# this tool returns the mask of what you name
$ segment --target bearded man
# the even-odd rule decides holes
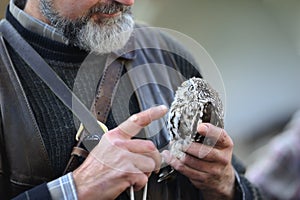
[[[206,144],[194,143],[185,151],[186,156],[179,158],[172,157],[166,150],[164,154],[158,153],[169,144],[169,137],[165,125],[150,135],[140,133],[143,127],[153,124],[152,120],[160,120],[164,124],[163,117],[174,96],[173,92],[182,81],[182,78],[201,77],[190,56],[183,48],[167,35],[157,32],[134,23],[131,11],[134,0],[11,0],[7,10],[6,19],[1,22],[2,29],[10,27],[9,31],[1,35],[0,90],[0,193],[1,199],[130,199],[129,188],[135,189],[136,195],[141,197],[144,185],[148,184],[148,199],[260,199],[259,193],[243,176],[244,170],[232,156],[233,143],[226,131],[208,123],[199,124],[197,130],[199,134],[215,139],[216,144],[205,156],[198,149],[208,148]],[[79,84],[79,95],[92,112],[109,130],[91,150],[84,161],[79,163],[70,170],[65,171],[71,152],[78,152],[82,144],[76,146],[75,137],[80,119],[75,118],[71,111],[44,80],[35,73],[29,63],[38,56],[24,59],[21,51],[29,51],[25,44],[20,42],[20,51],[8,40],[11,35],[20,35],[29,44],[67,86],[74,91]],[[170,164],[176,171],[176,175],[170,180],[158,182],[159,176],[157,172],[164,161]],[[87,65],[87,71],[81,72],[80,67]],[[174,76],[173,71],[179,72],[180,76]],[[102,64],[106,67],[97,73]],[[130,114],[125,113],[127,107]],[[129,97],[123,100],[129,92]],[[159,104],[167,105],[153,107]],[[110,81],[111,76],[116,78]],[[159,64],[153,67],[153,63]]]

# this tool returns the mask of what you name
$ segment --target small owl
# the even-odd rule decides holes
[[[167,126],[170,134],[171,139],[170,146],[170,150],[173,155],[179,158],[185,154],[181,151],[187,148],[193,142],[203,142],[205,137],[198,134],[197,131],[197,124],[205,122],[210,123],[216,126],[223,128],[224,126],[223,118],[224,118],[223,106],[219,96],[217,92],[204,80],[200,78],[193,77],[182,83],[176,92],[174,100],[170,108]]]

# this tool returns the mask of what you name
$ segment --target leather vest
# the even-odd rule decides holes
[[[8,199],[39,184],[53,180],[55,178],[52,171],[48,155],[38,126],[15,69],[10,58],[6,55],[7,49],[1,36],[0,52],[1,57],[0,62],[0,151],[0,193],[1,199]],[[179,199],[200,199],[201,192],[192,185],[186,177],[178,174],[176,179],[167,182],[157,183],[158,178],[155,173],[150,177],[148,189],[149,187],[148,199],[176,199],[181,196]],[[161,99],[158,95],[153,98],[153,102],[147,102],[148,97],[153,97],[153,90],[155,94],[163,94],[159,87],[151,85],[136,93],[141,107],[143,110],[157,101],[156,103],[170,103],[171,99],[165,98]],[[160,149],[164,148],[168,141],[168,137],[166,131],[162,129],[161,134],[154,135],[151,139]],[[136,83],[150,78],[148,77],[139,76],[140,80],[136,80],[134,73],[131,78]],[[117,199],[130,199],[126,191]],[[142,56],[142,60],[131,63],[134,66],[147,61]],[[155,81],[154,74],[151,68],[148,68],[150,76]],[[176,85],[170,76],[168,80],[176,90]],[[136,196],[143,195],[139,191]],[[178,84],[183,80],[178,80]]]
[[[15,69],[10,58],[6,56],[7,49],[3,44],[3,38],[0,37],[1,41],[0,50],[1,59],[0,60],[0,146],[1,150],[0,169],[0,196],[3,197],[9,198],[8,194],[15,195],[34,186],[50,180],[54,178],[51,167],[49,158],[34,116],[21,85]],[[4,67],[5,65],[10,67]]]

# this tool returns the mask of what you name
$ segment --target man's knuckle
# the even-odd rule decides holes
[[[176,165],[175,168],[176,170],[180,171],[184,171],[185,169],[185,168],[184,164],[180,163]]]
[[[115,139],[110,141],[112,146],[123,147],[125,147],[125,141],[119,139]]]
[[[212,167],[211,170],[211,174],[215,177],[220,175],[221,173],[221,169],[218,167]]]

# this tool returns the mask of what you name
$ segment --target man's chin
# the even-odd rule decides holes
[[[129,31],[125,33],[121,33],[116,36],[111,36],[107,38],[105,38],[101,37],[99,33],[97,35],[100,37],[87,36],[75,45],[80,48],[89,52],[92,52],[98,54],[105,54],[117,51],[121,49],[125,46],[129,39],[132,31]]]
[[[116,51],[121,49],[125,46],[129,39],[133,30],[134,23],[133,20],[128,20],[127,23],[118,24],[110,25],[99,25],[90,20],[86,25],[82,27],[80,31],[77,35],[75,46],[77,46],[87,51],[90,51],[99,54],[104,54]]]

